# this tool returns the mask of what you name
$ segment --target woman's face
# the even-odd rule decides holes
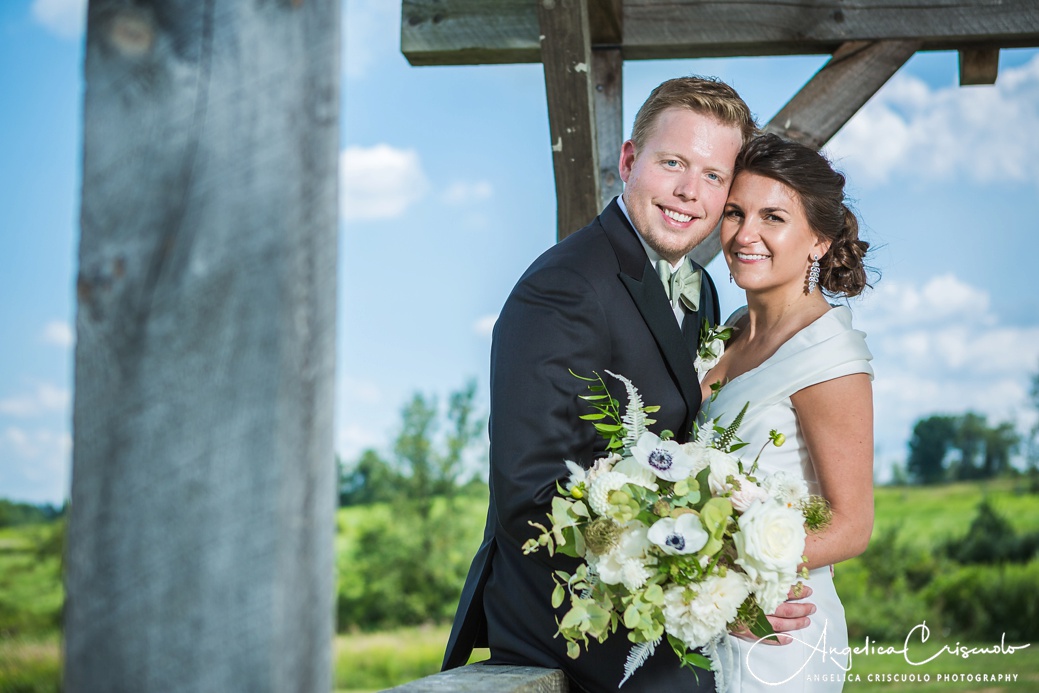
[[[751,173],[738,173],[728,195],[720,232],[723,252],[735,282],[746,291],[760,293],[780,291],[803,292],[809,267],[815,254],[822,258],[830,243],[820,240],[809,225],[797,193],[785,184],[771,178]]]

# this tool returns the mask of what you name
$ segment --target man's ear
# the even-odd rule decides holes
[[[630,176],[636,155],[636,149],[633,140],[628,140],[623,143],[620,154],[619,165],[619,173],[623,182],[627,183]]]

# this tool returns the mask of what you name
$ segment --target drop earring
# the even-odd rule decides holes
[[[813,257],[813,261],[810,266],[807,279],[807,294],[813,293],[819,281],[820,273],[819,257],[816,253]]]

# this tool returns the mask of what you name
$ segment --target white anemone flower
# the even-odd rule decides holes
[[[635,484],[643,487],[655,492],[658,490],[657,477],[655,473],[649,468],[641,464],[632,457],[625,457],[617,462],[613,468],[615,472],[624,474]]]
[[[700,550],[708,541],[709,537],[702,525],[698,516],[692,513],[681,514],[678,518],[663,518],[654,523],[650,528],[647,534],[649,540],[665,552],[672,555],[680,555],[694,553]]]
[[[671,481],[678,481],[688,478],[694,466],[694,462],[678,443],[673,440],[662,441],[657,435],[647,431],[638,440],[631,452],[632,456],[641,464],[649,468],[659,478]]]

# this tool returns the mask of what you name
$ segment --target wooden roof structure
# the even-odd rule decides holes
[[[822,147],[917,50],[958,50],[960,85],[995,84],[1001,48],[1039,46],[1039,2],[1026,0],[402,0],[401,51],[412,65],[462,65],[543,62],[557,195],[559,240],[588,222],[623,188],[615,167],[623,139],[622,100],[622,65],[624,60],[812,54],[829,54],[831,58],[764,128],[816,148]],[[717,230],[692,253],[704,265],[720,251]]]

